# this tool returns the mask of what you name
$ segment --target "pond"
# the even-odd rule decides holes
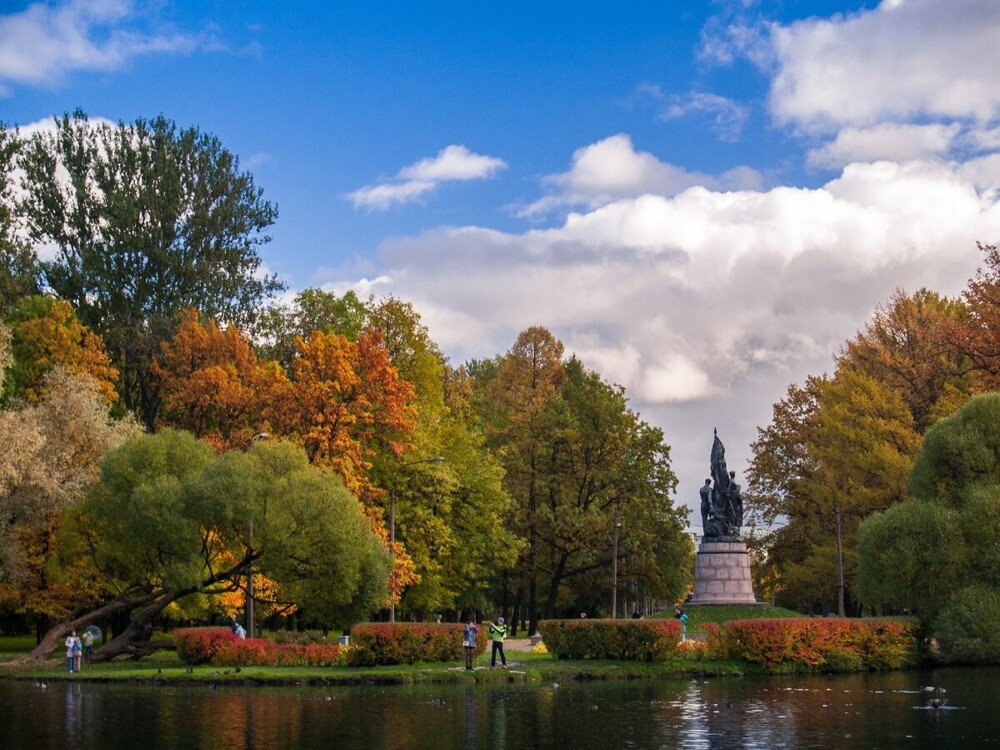
[[[293,687],[181,687],[121,684],[53,683],[45,687],[28,681],[0,680],[0,748],[42,748],[88,750],[184,748],[188,750],[249,750],[271,748],[609,748],[893,748],[977,748],[1000,744],[1000,669],[965,669],[803,678],[668,680],[529,685],[299,688]],[[928,686],[945,688],[943,708],[930,708]]]

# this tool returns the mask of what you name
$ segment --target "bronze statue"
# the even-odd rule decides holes
[[[715,429],[710,461],[712,479],[706,479],[705,485],[700,489],[702,518],[705,537],[724,540],[728,539],[737,540],[743,520],[743,500],[739,485],[735,480],[735,471],[727,471],[724,446]]]

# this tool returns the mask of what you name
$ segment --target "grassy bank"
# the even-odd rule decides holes
[[[0,677],[41,681],[124,681],[172,684],[262,685],[303,684],[409,684],[531,682],[561,682],[592,679],[639,679],[704,676],[741,676],[759,671],[748,665],[736,662],[702,661],[680,658],[654,663],[589,660],[559,660],[546,653],[539,654],[508,649],[509,669],[489,669],[489,653],[476,658],[474,671],[467,671],[460,662],[368,667],[243,667],[238,670],[207,665],[190,667],[179,660],[174,652],[162,651],[140,661],[121,659],[108,663],[86,665],[81,673],[70,675],[60,654],[44,663],[11,665],[11,660],[29,652],[35,645],[32,636],[0,637]],[[695,633],[700,625],[707,623],[723,623],[730,620],[802,616],[792,611],[768,605],[746,606],[703,606],[685,607],[689,617],[688,632]],[[653,616],[667,618],[674,616],[672,610]]]
[[[566,682],[574,680],[646,679],[666,677],[719,676],[741,676],[745,668],[731,662],[702,662],[680,659],[651,663],[559,660],[550,655],[510,651],[507,669],[490,669],[488,655],[477,658],[474,670],[468,671],[458,662],[369,667],[266,667],[223,668],[206,665],[190,667],[179,661],[173,653],[161,652],[140,661],[122,660],[85,666],[81,673],[69,675],[63,659],[53,659],[41,664],[22,665],[0,664],[0,677],[48,682],[69,681],[119,681],[164,684],[260,685],[413,684],[464,684],[514,682]]]

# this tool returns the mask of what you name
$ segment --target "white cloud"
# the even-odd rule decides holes
[[[918,160],[945,157],[962,127],[957,124],[939,124],[919,125],[885,123],[869,128],[846,127],[839,132],[834,141],[820,148],[810,151],[806,162],[812,167],[838,168],[856,161],[875,161],[885,159],[896,161]]]
[[[570,171],[546,177],[545,182],[552,192],[519,211],[520,216],[534,216],[565,206],[598,207],[620,199],[648,194],[674,195],[688,188],[698,185],[721,189],[737,189],[760,186],[761,178],[755,171],[745,167],[734,169],[718,177],[692,172],[660,160],[650,152],[636,151],[630,136],[619,134],[575,150]]]
[[[696,186],[677,192],[622,197],[569,215],[559,227],[511,233],[473,226],[442,228],[384,242],[379,250],[387,282],[377,290],[412,300],[435,339],[454,362],[506,352],[521,329],[543,324],[608,380],[621,383],[645,420],[662,427],[673,448],[683,501],[693,503],[710,447],[712,427],[718,427],[736,461],[747,460],[756,427],[769,422],[772,406],[790,384],[831,369],[833,354],[898,287],[913,291],[924,285],[950,296],[960,292],[980,261],[974,242],[1000,240],[1000,206],[985,182],[1000,183],[999,163],[988,156],[962,164],[928,161],[856,163],[825,185],[814,189],[785,187],[727,192]],[[658,162],[625,151],[620,171],[594,172],[588,184],[582,166],[573,185],[626,190],[658,177]],[[351,283],[340,271],[338,287]]]
[[[130,0],[69,0],[64,2],[31,4],[23,11],[0,16],[0,93],[9,93],[9,85],[53,86],[68,73],[75,71],[102,71],[119,69],[137,56],[148,54],[189,53],[201,47],[212,47],[217,44],[212,38],[171,30],[149,32],[136,28],[140,14]]]
[[[996,82],[996,72],[1000,67],[1000,4],[993,0],[887,0],[874,9],[827,19],[809,19],[786,26],[772,25],[770,37],[777,68],[771,86],[771,109],[777,121],[809,130],[828,131],[844,126],[866,127],[885,121],[909,121],[918,117],[990,121],[1000,115],[1000,89]]]
[[[508,166],[502,159],[477,154],[462,145],[449,145],[432,158],[426,158],[400,170],[393,179],[374,185],[366,186],[345,195],[357,208],[363,207],[368,209],[385,210],[393,206],[418,201],[434,190],[443,182],[487,179]]]
[[[747,108],[727,98],[718,95],[702,92],[697,92],[684,97],[675,98],[661,113],[661,119],[668,120],[695,115],[706,114],[712,117],[712,127],[723,141],[734,142],[738,139],[749,116]]]

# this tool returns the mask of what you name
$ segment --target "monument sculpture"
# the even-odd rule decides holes
[[[711,479],[706,479],[705,484],[701,489],[701,506],[704,534],[705,538],[738,540],[743,518],[743,500],[739,485],[735,480],[735,471],[727,471],[724,446],[715,429],[710,461]]]
[[[701,604],[756,604],[751,582],[749,560],[745,544],[739,536],[743,521],[743,499],[739,485],[735,479],[735,471],[729,471],[726,464],[725,448],[715,429],[710,458],[710,476],[699,490],[701,503],[700,507],[704,533],[696,556],[695,584],[691,602]]]

